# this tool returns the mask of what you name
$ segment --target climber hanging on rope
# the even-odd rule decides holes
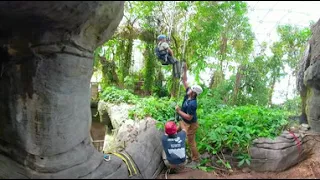
[[[159,35],[157,39],[158,40],[158,44],[156,48],[156,54],[158,58],[162,61],[162,65],[165,65],[174,64],[178,61],[173,57],[173,52],[171,48],[170,48],[165,35]]]

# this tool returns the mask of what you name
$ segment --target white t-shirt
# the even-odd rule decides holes
[[[159,51],[166,50],[169,48],[169,44],[166,42],[161,42],[158,44],[159,50]]]

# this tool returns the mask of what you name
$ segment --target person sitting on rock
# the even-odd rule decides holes
[[[170,48],[168,42],[167,44],[166,36],[164,35],[159,35],[157,39],[159,42],[157,46],[156,53],[159,59],[163,61],[162,64],[164,65],[173,64],[177,62],[178,61],[173,58],[173,55],[174,57],[172,49]]]
[[[186,140],[186,132],[183,128],[181,131],[177,132],[178,128],[175,122],[173,121],[167,121],[165,125],[165,133],[162,138],[162,142],[163,148],[162,157],[167,168],[174,171],[184,167],[185,166],[187,162],[185,142]]]

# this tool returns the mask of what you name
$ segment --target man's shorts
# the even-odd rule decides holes
[[[187,163],[187,157],[185,161],[186,162],[177,165],[173,164],[170,164],[166,157],[166,154],[164,150],[162,152],[162,157],[165,164],[167,168],[172,169],[179,169],[184,168],[184,167]]]

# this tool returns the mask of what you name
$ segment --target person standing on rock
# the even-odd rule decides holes
[[[183,168],[186,163],[187,163],[186,152],[185,142],[186,140],[186,132],[183,128],[181,131],[177,132],[178,128],[175,122],[173,121],[167,121],[165,125],[165,133],[162,138],[162,142],[163,148],[162,157],[167,168],[171,170],[176,170],[179,168]]]
[[[179,123],[181,128],[186,130],[187,134],[188,145],[190,145],[192,162],[188,165],[193,166],[194,166],[198,164],[200,160],[200,156],[196,146],[195,135],[198,128],[197,115],[196,111],[197,109],[197,96],[203,92],[202,88],[198,85],[194,85],[190,87],[188,86],[187,81],[187,67],[185,63],[184,62],[183,68],[183,72],[182,81],[184,86],[186,90],[186,94],[183,101],[181,109],[179,106],[176,106],[176,111],[179,116],[179,119],[182,118]]]

